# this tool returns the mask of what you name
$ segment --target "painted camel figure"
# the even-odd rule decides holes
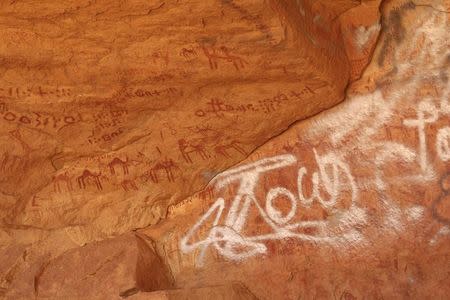
[[[204,160],[208,158],[208,156],[205,149],[203,145],[199,144],[193,144],[189,142],[184,139],[180,139],[178,142],[179,146],[179,149],[184,159],[189,163],[193,163],[192,158],[191,160],[190,154],[195,153],[196,153]]]
[[[214,147],[215,152],[227,158],[231,158],[231,157],[227,151],[230,150],[234,150],[244,155],[247,155],[246,151],[239,145],[242,145],[238,142],[234,140],[233,140],[228,143],[223,145],[216,146],[215,149]]]
[[[211,69],[214,70],[218,69],[218,60],[222,59],[223,60],[233,63],[233,64],[236,69],[236,70],[240,70],[240,68],[244,68],[247,63],[245,60],[240,57],[236,55],[232,55],[227,47],[223,46],[219,48],[201,46],[203,47],[201,47],[206,57],[208,58],[210,66]]]
[[[150,177],[152,181],[156,183],[159,181],[158,177],[158,173],[159,171],[164,170],[166,174],[166,177],[169,182],[174,182],[174,176],[173,171],[174,169],[178,169],[178,167],[172,159],[166,159],[162,161],[155,164],[150,170]]]
[[[124,191],[129,192],[127,191],[133,190],[138,191],[138,188],[134,181],[135,180],[130,180],[126,179],[121,182],[121,185],[124,190]]]
[[[66,187],[66,188],[68,191],[72,191],[73,189],[71,181],[71,175],[70,177],[67,171],[64,171],[66,172],[54,176],[53,179],[53,184],[54,192],[62,193],[61,192],[61,183],[65,183]]]
[[[103,189],[100,178],[101,174],[101,172],[97,174],[91,172],[90,170],[86,169],[85,169],[82,174],[82,175],[77,178],[77,181],[80,189],[85,189],[86,187],[86,181],[89,179],[93,179],[94,182],[98,190],[102,190]]]
[[[112,175],[116,174],[115,173],[115,167],[117,166],[122,167],[123,174],[129,174],[129,170],[128,168],[131,164],[128,157],[127,156],[125,160],[121,160],[120,158],[116,157],[108,164],[108,166]]]

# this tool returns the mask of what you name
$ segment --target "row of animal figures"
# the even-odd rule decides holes
[[[172,159],[166,158],[155,163],[145,172],[139,177],[144,183],[150,180],[154,183],[158,183],[160,180],[161,173],[165,174],[166,180],[172,183],[175,179],[174,171],[180,169]],[[76,181],[79,189],[86,189],[89,185],[94,186],[98,191],[103,190],[103,181],[109,181],[108,175],[102,175],[102,171],[94,172],[88,169],[84,169],[80,175],[76,176]],[[119,175],[119,169],[124,177],[130,174],[130,167],[138,165],[142,163],[142,161],[132,160],[127,157],[123,159],[116,157],[107,164],[111,176]],[[68,171],[61,172],[53,177],[53,186],[54,192],[61,193],[63,189],[61,188],[65,186],[67,191],[73,191],[72,181],[74,176],[70,175]],[[124,191],[139,190],[135,180],[137,178],[126,178],[120,181],[120,185]]]
[[[175,182],[175,172],[181,170],[177,163],[168,157],[155,163],[138,178],[144,183],[151,181],[154,183],[159,183],[162,175],[169,182]],[[79,189],[86,189],[88,185],[92,185],[98,190],[103,190],[103,186],[102,181],[109,181],[108,176],[102,175],[102,171],[96,172],[85,168],[76,179]],[[203,159],[207,159],[211,157],[201,143],[193,143],[183,139],[179,139],[178,146],[183,158],[186,162],[192,164],[193,155],[197,155]],[[143,159],[132,160],[127,157],[123,159],[115,156],[107,165],[110,175],[114,176],[119,175],[117,170],[122,170],[122,175],[126,176],[130,174],[130,167],[139,165],[143,163]],[[226,158],[231,158],[232,151],[237,154],[245,155],[247,154],[239,142],[232,140],[228,144],[215,146],[214,151],[222,156]],[[62,186],[66,187],[67,191],[73,191],[72,181],[73,177],[67,170],[54,176],[53,181],[54,192],[62,193]],[[125,191],[134,190],[138,189],[135,179],[123,179],[120,184]]]

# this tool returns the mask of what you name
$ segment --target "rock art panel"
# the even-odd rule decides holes
[[[394,16],[400,15],[401,22],[393,26],[413,26],[414,32],[405,32],[395,48],[385,48],[392,38],[389,28],[382,34],[373,60],[362,79],[349,88],[352,92],[345,103],[297,124],[253,153],[247,161],[215,176],[211,182],[207,196],[203,192],[171,208],[167,223],[144,230],[160,244],[159,251],[164,254],[179,286],[206,285],[233,279],[241,280],[259,299],[286,298],[363,298],[373,294],[377,297],[423,297],[446,298],[449,266],[446,258],[449,242],[448,209],[445,203],[448,187],[447,131],[449,126],[448,43],[448,18],[446,10],[404,2],[384,5],[385,26],[392,26]],[[190,224],[188,229],[176,229],[175,224]],[[373,291],[373,280],[382,288]],[[267,290],[264,285],[284,287]],[[434,284],[442,286],[440,290],[431,289]],[[397,272],[400,263],[404,268],[402,273]],[[220,279],[212,274],[220,270]],[[370,91],[362,94],[362,88]],[[382,276],[387,271],[389,277]]]
[[[100,0],[62,3],[10,1],[1,4],[0,91],[0,296],[6,299],[120,299],[398,299],[445,299],[449,293],[450,184],[449,21],[449,1],[323,1],[134,1],[108,2]]]
[[[6,227],[29,226],[50,230],[83,224],[86,243],[157,223],[163,218],[169,205],[175,204],[204,187],[211,178],[197,175],[202,173],[217,174],[248,156],[252,151],[296,121],[309,117],[342,101],[349,82],[359,77],[363,68],[355,71],[351,60],[369,59],[379,31],[371,30],[357,46],[354,42],[362,35],[352,27],[379,24],[378,0],[359,6],[353,1],[340,1],[339,7],[332,1],[313,2],[277,1],[256,2],[252,1],[129,1],[114,3],[103,1],[70,1],[59,4],[52,1],[33,2],[13,1],[0,4],[2,13],[0,83],[0,167],[6,175],[0,181],[2,195],[14,195],[12,203],[3,209],[5,216],[2,220]],[[365,19],[346,16],[354,9],[367,14]],[[363,44],[368,50],[363,53],[352,51]],[[23,177],[35,179],[25,185],[20,182]]]

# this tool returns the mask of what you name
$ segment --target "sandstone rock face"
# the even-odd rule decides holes
[[[198,288],[182,289],[176,289],[146,293],[142,293],[131,296],[129,299],[135,300],[142,299],[151,299],[155,300],[176,299],[184,300],[193,299],[232,299],[253,300],[258,299],[241,284],[230,284],[223,286],[214,286]]]
[[[346,86],[369,58],[378,30],[363,31],[364,40],[347,12],[353,8],[368,12],[366,21],[378,25],[377,0],[360,8],[352,1],[342,1],[336,6],[333,1],[310,2],[204,1],[167,2],[129,1],[118,3],[103,1],[79,1],[57,4],[52,1],[29,4],[14,1],[3,5],[1,87],[2,156],[1,168],[5,175],[0,185],[4,196],[3,221],[9,227],[29,226],[45,230],[68,228],[73,239],[81,244],[156,223],[164,217],[168,206],[176,203],[204,187],[213,176],[248,156],[255,149],[296,121],[315,114],[342,101]],[[23,177],[34,179],[23,183]],[[355,60],[363,63],[355,67]],[[350,39],[358,42],[346,43]]]
[[[0,93],[0,296],[6,299],[406,299],[445,299],[450,293],[450,170],[449,1],[326,1],[256,1],[244,0],[210,1],[99,1],[30,2],[10,1],[1,4]]]

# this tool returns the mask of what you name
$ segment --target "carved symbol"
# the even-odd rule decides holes
[[[15,114],[11,112],[6,112],[4,116],[4,119],[7,121],[15,121],[16,117],[17,118]]]
[[[82,175],[77,178],[77,181],[80,189],[85,189],[86,187],[86,180],[90,178],[93,179],[97,189],[100,190],[102,190],[101,179],[100,181],[101,172],[97,174],[91,172],[90,170],[86,169],[85,169],[82,174]]]

